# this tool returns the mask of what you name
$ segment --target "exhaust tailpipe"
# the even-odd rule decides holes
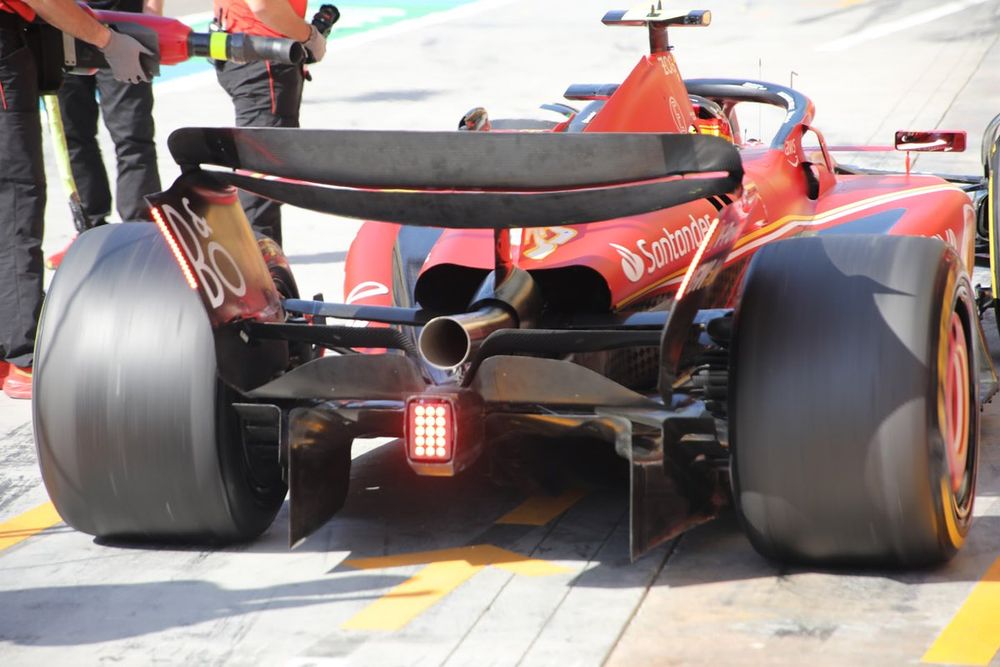
[[[499,271],[495,271],[483,284],[478,295],[473,301],[470,312],[434,318],[424,325],[418,340],[418,351],[426,363],[437,369],[450,371],[469,361],[483,340],[496,330],[532,326],[542,309],[542,297],[532,277],[527,271],[514,267],[508,267],[503,273],[503,277],[495,287],[494,282]]]
[[[418,350],[426,362],[437,369],[451,370],[470,360],[472,353],[487,336],[500,329],[518,327],[518,320],[507,309],[497,305],[489,305],[472,312],[434,318],[423,327],[418,340]]]

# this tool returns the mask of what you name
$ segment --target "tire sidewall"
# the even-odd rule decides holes
[[[969,450],[973,490],[978,438],[978,388],[972,356],[975,315],[968,279],[956,252],[939,240],[902,237],[844,237],[784,240],[762,250],[749,265],[734,323],[730,376],[731,479],[737,514],[753,546],[768,558],[826,564],[847,563],[913,565],[944,561],[959,549],[969,528],[971,513],[958,513],[950,485],[948,462],[941,427],[941,342],[956,308],[962,319],[969,363]],[[826,423],[839,409],[842,419],[858,419],[866,425],[853,430],[851,424],[836,432],[869,434],[856,441],[833,438],[837,453],[802,452],[796,447],[774,445],[783,438],[762,438],[761,434],[798,433],[806,441],[824,442],[799,425],[791,431],[768,424],[799,420],[799,424]],[[793,368],[818,364],[832,374],[838,363],[858,363],[847,358],[859,348],[862,360],[851,383],[828,387],[831,382],[801,383],[802,373],[791,372],[809,395],[774,389],[768,382],[782,382],[781,364]],[[834,309],[824,314],[838,333],[812,338],[815,327],[801,322],[817,315],[818,302]],[[892,363],[884,359],[907,360],[903,378],[897,381]],[[924,411],[900,411],[922,393]],[[863,408],[874,400],[885,403],[888,412]],[[879,329],[870,339],[856,334],[868,325]],[[813,457],[804,467],[782,458]],[[859,293],[877,307],[857,307]],[[927,323],[919,337],[912,328],[920,320]],[[842,272],[840,260],[855,253],[861,258],[847,261]],[[853,326],[852,313],[864,314],[860,324]],[[916,360],[924,359],[926,371],[920,372]],[[897,299],[883,310],[883,298]],[[859,290],[858,276],[870,283]],[[815,268],[831,256],[827,268]]]
[[[142,223],[101,226],[77,238],[51,284],[40,321],[35,354],[35,399],[32,406],[37,451],[44,483],[63,520],[80,531],[102,537],[221,544],[253,538],[268,527],[280,508],[285,492],[280,485],[264,493],[248,485],[239,427],[231,399],[234,393],[224,388],[217,375],[214,336],[201,300],[186,284],[155,225]]]

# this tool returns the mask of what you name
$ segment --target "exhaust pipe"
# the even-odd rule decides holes
[[[453,369],[470,360],[472,353],[487,336],[500,329],[517,327],[517,319],[506,309],[497,305],[490,305],[473,312],[434,318],[423,327],[418,340],[418,348],[421,355],[429,365],[442,370]]]
[[[532,326],[542,307],[542,299],[537,287],[529,273],[517,268],[510,268],[499,285],[493,288],[492,277],[485,282],[478,298],[473,300],[471,312],[434,318],[423,327],[418,340],[418,349],[421,356],[430,366],[442,370],[452,370],[470,361],[474,353],[485,338],[496,330]]]

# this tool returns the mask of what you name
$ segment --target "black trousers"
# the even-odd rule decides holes
[[[41,307],[43,266],[41,249],[46,186],[43,162],[36,59],[26,47],[23,31],[26,24],[12,14],[0,10],[0,358],[21,367],[32,365],[34,341]]]
[[[217,74],[219,82],[232,99],[235,110],[235,122],[238,127],[299,127],[299,117],[304,79],[301,66],[264,63],[235,64],[230,62],[217,63]],[[282,241],[280,203],[241,191],[239,195],[241,204],[251,224],[256,231],[272,238],[280,245]]]
[[[117,212],[123,221],[151,219],[144,196],[162,190],[158,172],[156,148],[154,138],[152,83],[131,84],[115,81],[109,71],[101,70],[93,76],[66,76],[58,93],[72,171],[89,228],[106,222],[111,211],[112,199],[108,176],[97,139],[99,113],[115,145],[117,172],[115,199]],[[94,94],[99,92],[99,104]]]

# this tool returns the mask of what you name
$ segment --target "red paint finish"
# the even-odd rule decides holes
[[[360,229],[350,247],[345,266],[344,302],[350,304],[380,306],[393,306],[392,288],[393,280],[392,258],[394,245],[401,226],[395,224],[376,222],[366,222]]]
[[[189,56],[188,47],[188,37],[192,32],[191,28],[176,19],[150,14],[139,14],[113,11],[93,10],[94,14],[99,21],[106,24],[121,23],[127,23],[139,25],[155,31],[158,37],[160,50],[160,63],[164,65],[174,65],[187,60]]]
[[[891,228],[876,232],[936,237],[954,246],[970,268],[974,262],[975,214],[968,196],[939,177],[916,175],[837,175],[834,161],[820,131],[812,126],[815,108],[809,99],[799,99],[788,115],[795,120],[784,141],[773,147],[758,143],[740,146],[745,173],[740,200],[740,216],[720,216],[721,202],[698,201],[653,213],[568,227],[513,230],[511,236],[512,255],[517,266],[529,271],[585,266],[599,273],[607,284],[614,309],[628,309],[652,297],[673,294],[679,288],[688,266],[718,217],[720,235],[738,235],[724,264],[738,273],[755,251],[767,243],[797,235],[822,233],[845,224],[892,218]],[[700,127],[671,52],[645,56],[585,127],[584,132],[650,132],[687,133]],[[494,267],[493,232],[489,230],[445,230],[424,263],[424,269],[447,264],[487,270]],[[391,241],[374,242],[367,224],[350,252],[348,289],[367,280],[388,283]],[[573,123],[562,123],[552,131],[567,131]],[[389,303],[389,297],[366,303]]]
[[[696,120],[694,112],[676,63],[671,53],[662,53],[644,57],[588,126],[586,132],[656,132],[687,133]]]
[[[445,229],[441,236],[428,256],[423,268],[424,271],[439,265],[452,264],[473,268],[492,270],[494,261],[493,236],[492,230],[471,229],[467,230],[457,229]]]
[[[393,281],[393,250],[400,226],[395,224],[376,222],[365,222],[352,242],[345,264],[344,303],[359,305],[382,306],[394,306],[392,293]],[[366,348],[359,351],[368,354],[383,354],[387,350],[380,348]],[[362,322],[362,326],[379,327],[387,327],[386,323]]]

